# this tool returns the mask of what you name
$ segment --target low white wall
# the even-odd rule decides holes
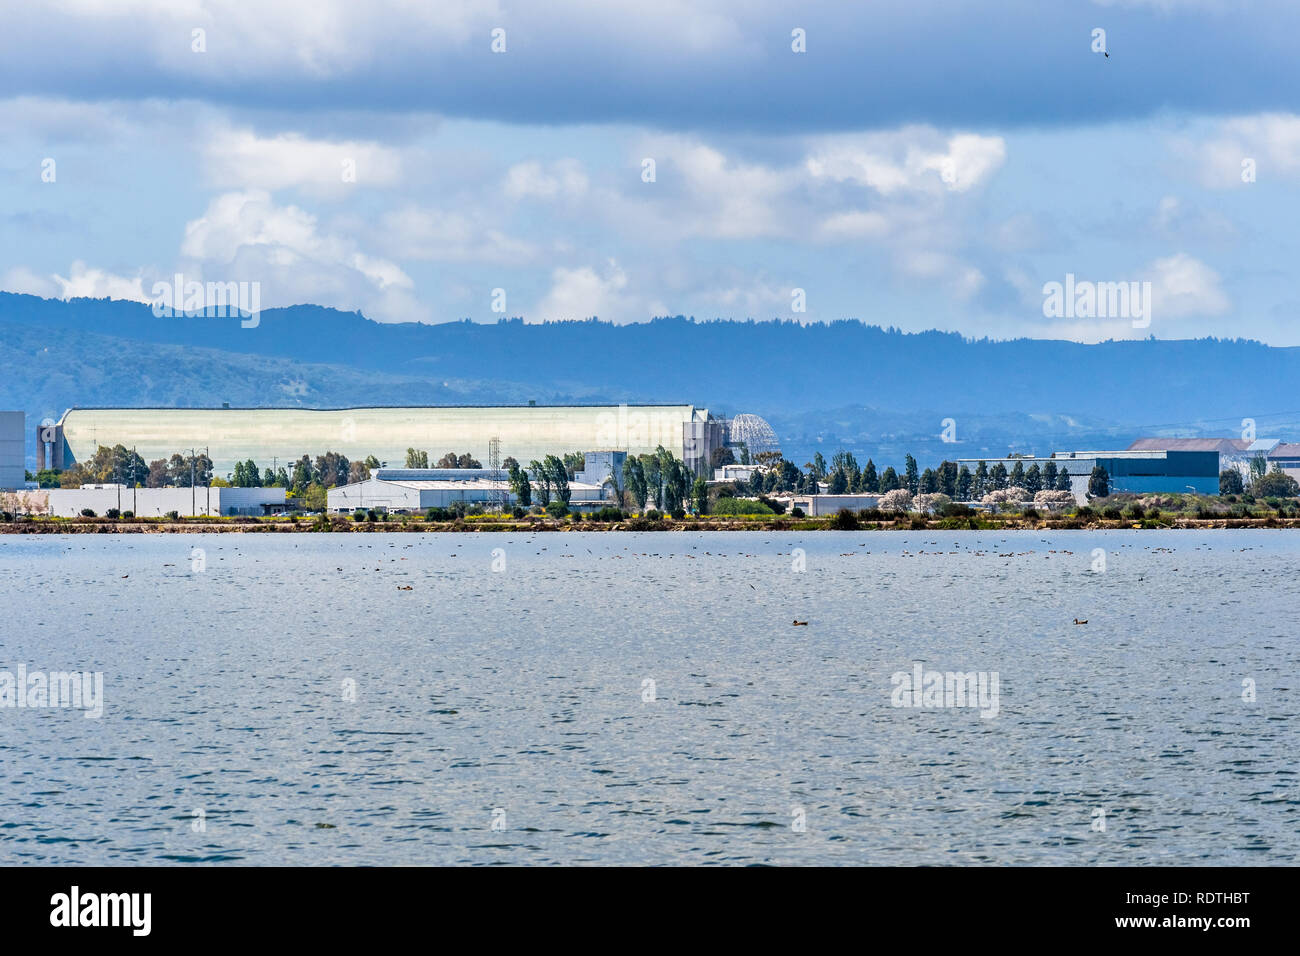
[[[63,517],[76,517],[87,507],[102,517],[110,509],[133,512],[137,517],[161,517],[174,510],[181,516],[204,515],[228,515],[233,508],[237,514],[262,515],[262,503],[284,503],[286,490],[279,488],[200,488],[129,489],[111,489],[49,489],[50,514]]]

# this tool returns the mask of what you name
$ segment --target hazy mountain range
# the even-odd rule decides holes
[[[258,328],[245,329],[233,318],[156,318],[147,305],[124,301],[75,299],[68,302],[0,292],[0,408],[24,409],[32,425],[73,405],[322,406],[520,402],[692,402],[719,414],[758,413],[774,424],[786,453],[801,463],[820,447],[827,455],[841,447],[891,463],[910,450],[924,464],[947,458],[1100,446],[1123,447],[1140,435],[1240,434],[1242,418],[1255,418],[1259,435],[1293,438],[1300,434],[1300,400],[1291,395],[1300,377],[1300,348],[1277,348],[1246,340],[1140,340],[1085,345],[1055,340],[972,340],[944,332],[905,334],[852,320],[806,326],[786,321],[698,321],[677,316],[629,326],[602,322],[381,324],[358,315],[310,305],[263,311]],[[955,420],[956,445],[940,441],[944,418]]]

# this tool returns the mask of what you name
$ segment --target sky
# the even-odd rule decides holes
[[[822,321],[850,318],[911,331],[938,328],[977,338],[1249,337],[1277,345],[1300,345],[1300,293],[1294,280],[1300,205],[1300,5],[1291,0],[917,0],[855,3],[683,2],[677,3],[354,0],[51,0],[5,4],[0,65],[0,289],[52,297],[103,296],[151,301],[156,281],[258,282],[262,308],[316,302],[387,322],[602,319],[626,324],[660,315]],[[1145,323],[1124,314],[1047,315],[1045,285],[1075,281],[1136,284],[1151,291]]]

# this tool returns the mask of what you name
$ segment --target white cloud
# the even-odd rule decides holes
[[[378,185],[386,186],[401,182],[404,163],[398,151],[375,142],[313,140],[296,133],[284,133],[269,137],[260,137],[250,129],[219,128],[206,135],[203,162],[208,181],[221,188],[257,188],[270,190],[301,186],[318,193],[338,195],[359,187]],[[349,164],[354,180],[350,182],[344,180],[345,164]]]
[[[485,215],[471,216],[459,212],[408,206],[384,214],[378,238],[389,253],[397,257],[428,261],[457,262],[478,262],[509,265],[523,265],[536,260],[538,250],[535,244],[510,236],[500,229],[484,226]]]
[[[1143,278],[1152,282],[1152,296],[1151,313],[1153,321],[1170,318],[1222,315],[1230,310],[1231,303],[1221,287],[1219,274],[1203,263],[1183,252],[1172,256],[1156,260],[1149,266]]]
[[[122,299],[143,302],[150,301],[143,289],[143,277],[138,274],[133,277],[118,276],[101,269],[89,268],[82,261],[74,261],[67,277],[55,275],[51,279],[60,286],[59,297],[65,299],[81,297]]]
[[[849,181],[871,188],[884,197],[901,190],[933,190],[942,188],[952,192],[965,192],[982,183],[1004,163],[1006,154],[1005,141],[1000,137],[990,137],[967,133],[954,134],[944,140],[937,131],[924,127],[909,127],[891,132],[820,137],[805,163],[811,177],[839,182]]]
[[[45,298],[60,298],[61,288],[52,276],[40,276],[25,266],[14,266],[7,270],[0,279],[0,289],[9,292],[39,296]]]
[[[649,317],[640,315],[630,316],[626,314],[630,304],[623,298],[628,282],[627,275],[614,260],[608,260],[602,274],[588,266],[570,269],[558,268],[554,271],[552,288],[534,310],[533,321],[580,319],[598,316],[607,321],[633,321]]]
[[[1200,182],[1207,187],[1222,189],[1241,187],[1249,184],[1243,177],[1243,164],[1253,160],[1255,181],[1260,183],[1300,178],[1300,116],[1293,114],[1270,113],[1239,117],[1222,121],[1210,136],[1199,141],[1176,140],[1173,145],[1176,152],[1193,159]]]
[[[573,159],[563,159],[545,165],[534,160],[513,165],[507,173],[504,185],[505,194],[512,199],[533,198],[548,200],[581,198],[588,189],[588,177],[581,163]]]
[[[264,190],[225,193],[213,199],[202,216],[187,223],[181,249],[185,271],[221,281],[258,281],[261,285],[263,306],[310,302],[351,310],[359,307],[381,321],[429,320],[430,310],[414,299],[414,281],[394,262],[362,252],[351,239],[321,231],[316,217],[296,206],[276,206]]]

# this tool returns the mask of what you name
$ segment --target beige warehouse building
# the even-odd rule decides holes
[[[71,408],[38,442],[38,466],[66,467],[92,456],[98,446],[125,445],[149,461],[194,449],[207,451],[218,475],[232,472],[237,462],[253,459],[260,468],[334,451],[356,461],[372,456],[394,468],[403,465],[408,447],[428,452],[433,461],[447,452],[466,453],[489,465],[489,441],[498,438],[501,458],[512,457],[523,463],[549,455],[598,449],[619,449],[634,455],[652,453],[661,444],[694,468],[705,467],[713,450],[724,442],[725,425],[694,405],[540,405],[489,406],[363,407],[332,409],[273,408]]]

